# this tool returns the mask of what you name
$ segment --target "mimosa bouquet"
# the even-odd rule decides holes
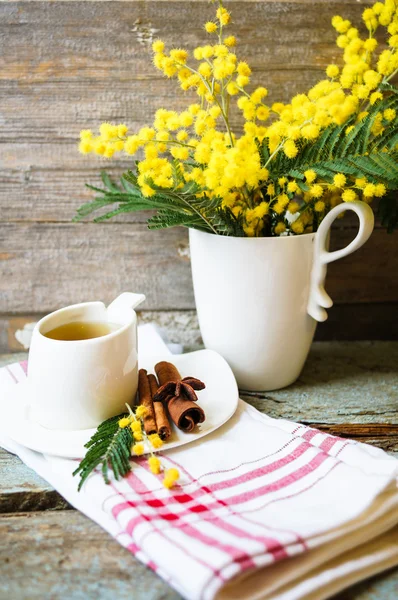
[[[149,229],[184,226],[223,235],[250,236],[296,235],[315,231],[328,211],[338,203],[379,198],[382,220],[391,229],[398,220],[396,199],[398,187],[398,122],[397,118],[398,90],[391,82],[398,69],[398,1],[386,0],[362,11],[365,35],[349,21],[339,16],[333,17],[332,24],[337,33],[337,45],[342,51],[341,62],[327,66],[326,76],[307,92],[296,94],[287,105],[280,102],[267,105],[267,87],[251,88],[251,68],[235,54],[236,38],[227,31],[232,17],[220,1],[214,20],[203,25],[210,41],[194,49],[192,57],[184,48],[167,49],[161,39],[153,42],[154,64],[166,77],[175,79],[183,91],[196,95],[197,99],[182,112],[161,108],[156,112],[153,124],[132,134],[125,124],[102,123],[97,137],[89,129],[81,132],[80,151],[85,154],[93,152],[110,159],[117,151],[132,156],[140,154],[132,169],[123,174],[120,185],[116,184],[103,172],[104,189],[89,186],[98,194],[94,200],[80,207],[76,218],[80,219],[108,205],[115,207],[94,220],[101,221],[122,213],[152,209],[157,213],[148,220]],[[242,131],[231,131],[230,112],[234,105],[241,111],[244,122]],[[375,34],[382,28],[387,31],[388,43],[380,49]]]

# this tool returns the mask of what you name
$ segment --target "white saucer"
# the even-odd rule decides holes
[[[163,451],[194,441],[212,432],[222,425],[235,413],[239,399],[237,386],[233,373],[225,360],[217,353],[211,350],[202,350],[180,355],[161,355],[142,358],[139,366],[154,374],[154,365],[161,360],[171,361],[178,369],[182,377],[193,376],[205,382],[206,388],[198,393],[198,404],[205,410],[206,420],[191,433],[184,433],[173,425],[170,441],[164,443],[161,449]],[[10,385],[0,402],[1,427],[7,435],[17,443],[36,451],[66,458],[83,458],[87,450],[84,446],[94,433],[96,429],[91,429],[72,431],[50,430],[29,419],[29,388],[27,381],[14,385]]]

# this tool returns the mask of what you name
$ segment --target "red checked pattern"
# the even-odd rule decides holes
[[[237,464],[222,460],[217,464],[230,465],[213,471],[204,468],[202,473],[196,464],[196,477],[192,474],[190,461],[175,458],[188,454],[172,452],[163,456],[162,461],[166,468],[174,467],[179,470],[181,477],[179,485],[167,491],[162,484],[162,476],[153,476],[144,457],[135,460],[132,472],[123,480],[104,487],[100,474],[94,474],[88,482],[89,487],[100,490],[102,502],[99,506],[115,523],[115,536],[122,545],[176,589],[184,594],[191,581],[180,582],[179,575],[165,563],[164,557],[168,556],[172,563],[181,562],[182,568],[198,577],[196,599],[203,600],[213,598],[217,590],[232,577],[256,568],[274,563],[308,550],[308,543],[300,533],[284,526],[284,518],[272,519],[272,506],[284,503],[281,507],[282,511],[292,511],[302,496],[329,477],[340,466],[344,465],[339,456],[344,449],[357,443],[323,433],[318,430],[281,420],[278,424],[278,435],[269,446],[271,452]],[[17,383],[26,377],[27,366],[26,361],[5,367],[3,374],[11,382]],[[262,416],[250,408],[253,423],[265,427]]]
[[[139,539],[139,544],[144,546],[147,536],[158,535],[170,543],[167,533],[169,529],[178,530],[182,540],[172,542],[173,546],[207,569],[222,583],[231,578],[225,574],[233,564],[234,574],[255,568],[259,563],[264,564],[275,562],[307,549],[305,541],[296,533],[290,530],[291,542],[284,546],[278,538],[271,535],[272,528],[255,520],[255,513],[267,504],[282,501],[306,491],[308,487],[303,488],[295,494],[289,494],[289,486],[313,473],[327,460],[331,458],[331,452],[336,445],[341,451],[348,441],[301,425],[294,433],[304,440],[291,451],[290,447],[298,438],[293,439],[274,453],[277,457],[270,463],[257,467],[250,464],[245,472],[235,476],[222,473],[216,482],[204,485],[193,477],[183,466],[170,457],[164,456],[162,460],[177,468],[184,477],[184,486],[179,486],[165,494],[159,475],[159,487],[151,490],[138,474],[139,470],[133,470],[127,479],[128,485],[134,493],[134,500],[130,500],[128,493],[121,491],[117,482],[113,487],[121,500],[112,507],[112,513],[116,520],[124,513],[134,513],[125,525],[125,532],[134,539],[139,526],[146,522],[150,527]],[[286,475],[242,493],[237,493],[236,488],[241,484],[254,480],[263,480],[265,476],[272,474],[303,457],[307,452],[311,457],[307,462]],[[226,555],[222,568],[216,568],[206,558],[207,547],[216,548]],[[261,545],[261,551],[251,554],[241,548],[244,541],[253,541]],[[332,472],[339,463],[335,458],[327,471],[309,485],[312,486]],[[263,497],[264,501],[255,511],[246,506],[249,502]],[[203,533],[200,526],[204,522],[212,523],[213,535]],[[287,492],[275,499],[267,499],[268,493],[281,490]],[[144,469],[149,472],[145,458],[135,461]],[[192,540],[201,548],[203,552],[191,552]],[[247,530],[248,522],[259,530],[254,534]],[[220,498],[217,493],[227,489],[229,496]],[[318,451],[313,455],[314,446],[312,442],[316,435]],[[230,541],[226,543],[220,539],[222,533],[226,533]],[[147,564],[157,572],[158,566],[152,562]],[[201,519],[192,521],[192,515],[199,515]],[[128,548],[135,554],[139,546]],[[231,522],[230,516],[234,517],[235,523]],[[206,588],[202,595],[206,598]],[[293,550],[289,555],[289,546]],[[206,479],[206,474],[199,479]],[[184,490],[189,487],[189,494]]]

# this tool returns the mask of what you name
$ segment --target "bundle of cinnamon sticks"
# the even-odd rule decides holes
[[[139,404],[143,405],[147,410],[144,420],[144,426],[147,436],[157,432],[161,440],[167,440],[171,434],[170,418],[178,428],[185,432],[191,432],[197,424],[202,423],[205,419],[205,414],[202,408],[196,403],[197,397],[195,390],[205,389],[205,384],[194,377],[186,377],[182,379],[176,367],[171,363],[163,361],[155,365],[156,376],[148,373],[145,369],[139,369],[138,391]]]

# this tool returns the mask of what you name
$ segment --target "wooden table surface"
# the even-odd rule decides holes
[[[84,516],[71,508],[54,489],[23,464],[18,458],[0,449],[0,599],[49,599],[176,600],[181,597],[151,571],[142,565],[106,533]],[[308,362],[298,382],[287,389],[268,393],[242,393],[241,397],[260,410],[274,417],[278,416],[306,423],[337,435],[346,436],[376,445],[398,456],[398,342],[317,342],[313,346]],[[394,569],[355,586],[338,595],[338,600],[398,600],[398,570]],[[1,356],[0,366],[25,358],[25,353]]]

